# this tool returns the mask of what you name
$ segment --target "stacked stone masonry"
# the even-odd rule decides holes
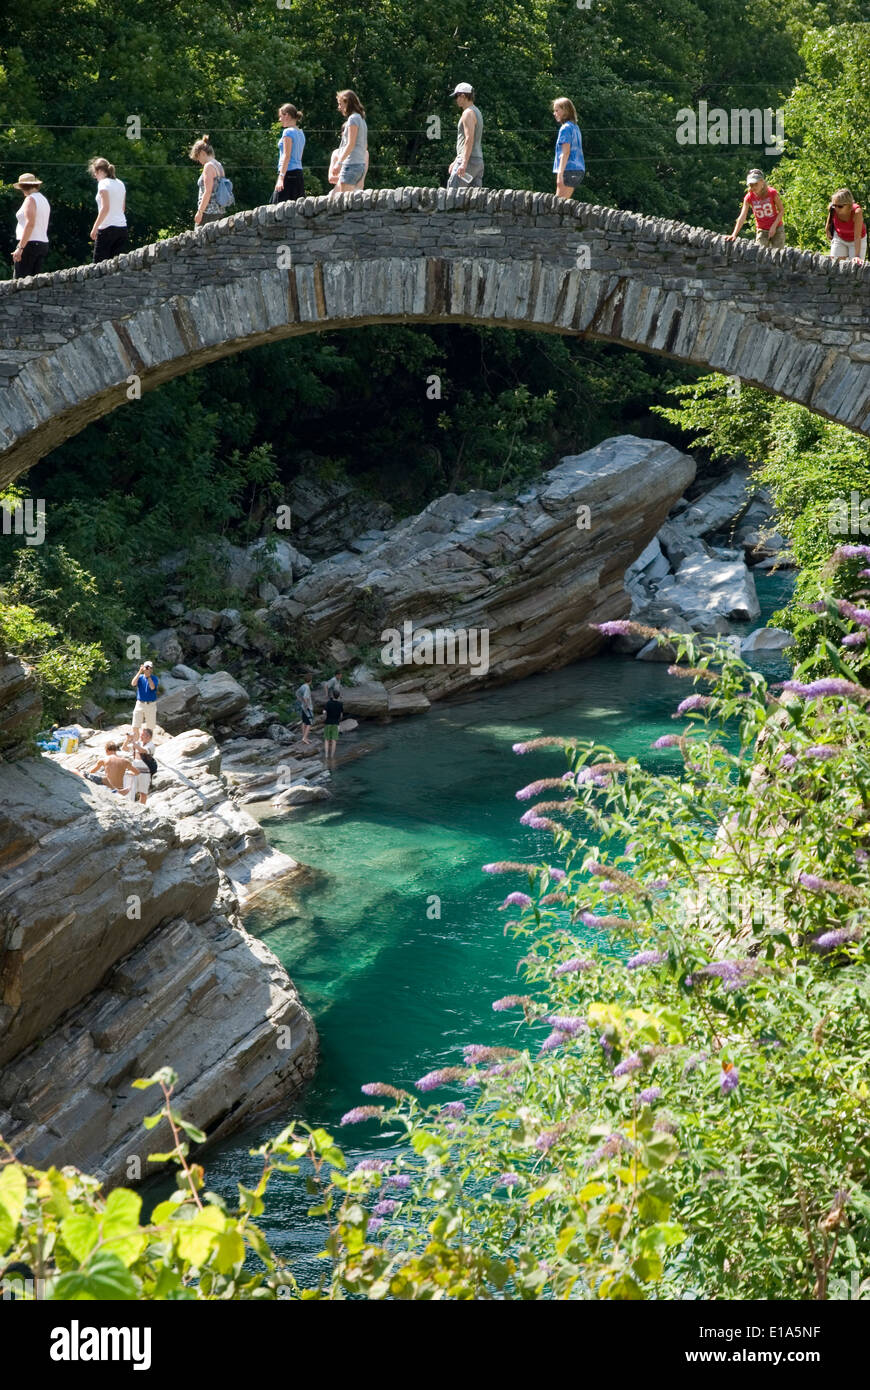
[[[94,419],[128,402],[128,378],[136,376],[142,391],[221,356],[296,334],[388,322],[471,322],[587,336],[681,359],[767,389],[870,435],[870,268],[791,248],[774,252],[687,225],[529,192],[405,188],[314,198],[251,210],[103,263],[0,284],[0,487]]]

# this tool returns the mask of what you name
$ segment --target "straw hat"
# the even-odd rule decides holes
[[[42,180],[38,179],[34,174],[27,172],[22,174],[17,182],[13,184],[13,187],[21,191],[26,191],[38,188],[42,186]]]

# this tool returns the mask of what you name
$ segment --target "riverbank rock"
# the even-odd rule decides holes
[[[37,686],[33,669],[15,657],[0,652],[0,760],[13,760],[23,754],[29,739],[37,730],[42,716],[42,701]]]
[[[694,476],[694,461],[665,443],[623,435],[563,461],[509,500],[483,491],[444,496],[383,534],[372,530],[361,553],[349,548],[316,564],[293,588],[293,613],[270,606],[267,621],[316,649],[340,641],[348,651],[375,647],[380,657],[371,681],[343,688],[346,712],[368,718],[389,715],[391,685],[403,686],[413,676],[417,693],[430,701],[465,690],[521,678],[536,671],[558,668],[596,651],[602,640],[589,624],[625,616],[631,603],[622,583],[626,568],[647,545]]]
[[[295,861],[269,849],[258,822],[234,805],[215,767],[217,750],[205,731],[190,731],[179,740],[157,741],[159,769],[146,807],[83,780],[69,766],[92,758],[96,745],[73,755],[31,758],[0,767],[0,1130],[26,1162],[78,1163],[115,1181],[122,1175],[119,1156],[155,1146],[140,1134],[143,1094],[131,1089],[132,1080],[170,1063],[181,1073],[176,1102],[193,1121],[219,1135],[249,1120],[256,1111],[296,1092],[315,1065],[317,1033],[290,980],[270,951],[244,933],[237,918],[240,896],[295,867]]]
[[[782,651],[793,645],[795,640],[793,634],[785,630],[773,627],[759,628],[747,635],[741,642],[741,654],[755,653],[760,651],[777,652]]]

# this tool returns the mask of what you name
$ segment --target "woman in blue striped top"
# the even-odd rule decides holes
[[[585,175],[585,163],[583,154],[581,133],[577,121],[577,114],[572,100],[563,97],[555,100],[552,107],[554,118],[559,122],[553,170],[556,176],[556,195],[565,198],[571,198],[576,187],[582,182]]]

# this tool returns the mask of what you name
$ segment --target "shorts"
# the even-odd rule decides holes
[[[154,733],[156,728],[157,706],[157,701],[142,702],[137,699],[134,709],[132,720],[132,727],[136,729],[146,725]]]
[[[84,775],[86,779],[97,785],[104,787],[114,793],[119,794],[118,789],[114,787],[108,782],[103,774],[86,773]]]
[[[124,226],[111,226],[97,231],[93,253],[93,263],[99,263],[121,254],[128,240],[128,228]]]
[[[571,187],[577,187],[582,183],[585,177],[585,170],[576,170],[566,169],[562,175],[562,179],[565,185]]]
[[[313,713],[310,713],[304,709],[300,709],[300,717],[303,725],[310,727],[313,723]]]
[[[302,169],[288,169],[284,175],[283,188],[274,190],[271,199],[272,204],[290,200],[294,201],[305,196],[304,189],[304,178]]]
[[[853,258],[857,256],[861,258],[866,258],[867,248],[867,235],[862,238],[859,248],[856,252],[854,240],[846,242],[835,233],[831,242],[830,253],[832,258],[843,259]]]
[[[339,726],[334,724],[325,724],[323,732],[324,740],[329,741],[333,741],[337,740],[339,733]]]
[[[365,162],[344,161],[341,165],[339,171],[339,182],[354,185],[358,183],[363,179],[365,172]]]
[[[478,188],[482,187],[484,168],[483,160],[470,159],[466,168],[466,179],[461,179],[458,174],[454,172],[450,173],[447,183],[447,188]],[[472,175],[469,180],[467,175]]]
[[[784,227],[780,225],[773,234],[772,238],[768,229],[756,228],[755,239],[756,244],[767,247],[770,249],[784,249],[786,244]]]

